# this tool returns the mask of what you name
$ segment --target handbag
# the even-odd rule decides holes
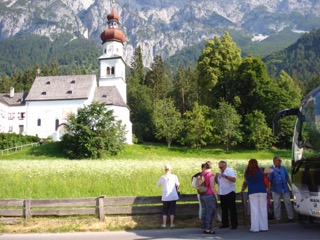
[[[262,172],[263,176],[263,180],[264,184],[266,187],[267,188],[269,188],[270,184],[270,181],[267,174],[264,174],[263,170],[260,168]]]

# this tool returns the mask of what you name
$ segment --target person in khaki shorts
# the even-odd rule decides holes
[[[281,198],[283,198],[284,203],[286,210],[289,222],[293,222],[294,220],[293,209],[292,204],[290,198],[290,193],[289,184],[291,188],[292,183],[286,170],[281,164],[282,161],[280,157],[276,156],[273,159],[273,166],[270,167],[274,170],[273,173],[269,174],[268,175],[271,184],[270,185],[273,200],[274,208],[274,216],[277,222],[281,220]]]

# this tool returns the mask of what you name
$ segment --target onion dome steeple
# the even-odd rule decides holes
[[[115,12],[114,8],[112,7],[111,13],[109,13],[107,17],[108,21],[108,28],[107,28],[102,32],[100,37],[103,43],[111,41],[115,41],[123,43],[127,40],[126,39],[124,33],[119,28],[120,22],[120,18],[119,14]]]

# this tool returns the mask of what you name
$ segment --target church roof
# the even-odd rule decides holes
[[[11,98],[9,93],[4,93],[0,94],[0,102],[1,102],[7,105],[12,106],[21,106],[25,105],[25,99],[28,93],[24,92],[17,92],[19,93],[14,93],[13,98],[12,96]]]
[[[69,76],[54,76],[36,77],[34,82],[26,99],[28,101],[62,100],[85,99],[89,97],[90,92],[92,88],[96,86],[96,75],[71,75]]]
[[[105,103],[107,105],[112,105],[116,106],[127,107],[127,106],[120,94],[118,90],[115,86],[101,86],[103,87],[98,87],[96,88],[93,100],[93,102]]]

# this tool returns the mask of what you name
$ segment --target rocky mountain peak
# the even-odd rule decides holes
[[[253,38],[260,35],[266,37],[276,34],[285,28],[289,28],[293,31],[309,31],[320,26],[320,1],[299,0],[184,0],[116,0],[114,4],[115,9],[121,17],[121,27],[127,37],[126,48],[126,61],[130,64],[134,50],[139,45],[141,46],[146,66],[150,66],[155,56],[160,55],[164,59],[180,50],[184,47],[193,45],[207,39],[211,38],[216,34],[220,35],[231,29]],[[58,1],[50,0],[31,0],[27,1],[9,0],[3,0],[0,4],[0,40],[19,35],[31,33],[46,36],[53,39],[62,33],[69,33],[77,37],[81,36],[100,43],[100,35],[107,26],[107,15],[111,11],[112,1],[100,0],[62,0]]]

